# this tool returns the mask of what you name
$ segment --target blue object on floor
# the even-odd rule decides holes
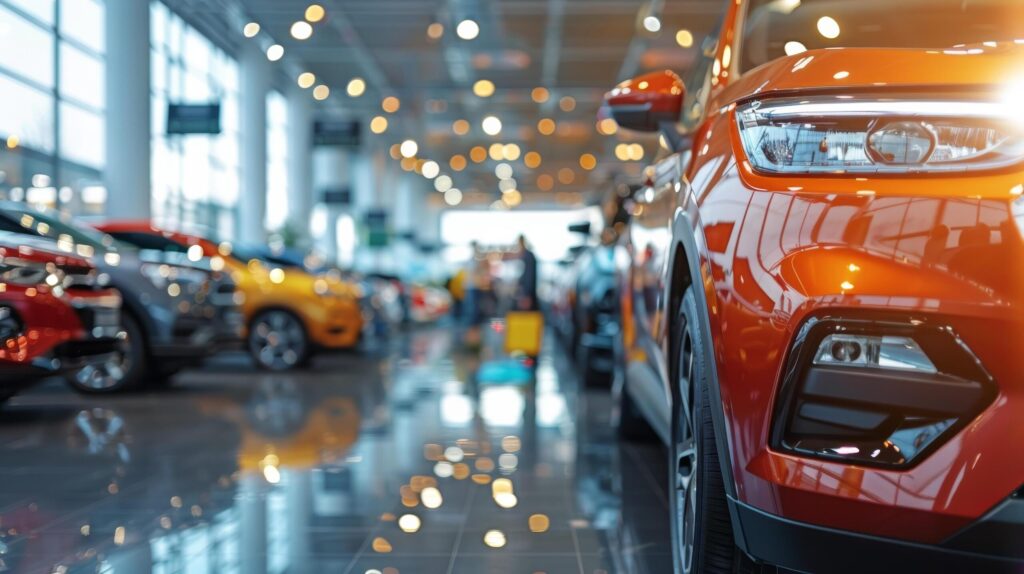
[[[512,358],[484,362],[477,372],[477,380],[479,384],[528,384],[533,378],[533,369],[521,360]]]

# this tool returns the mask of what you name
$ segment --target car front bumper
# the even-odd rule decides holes
[[[939,544],[934,545],[909,542],[845,531],[795,521],[770,514],[730,498],[730,507],[737,538],[741,547],[756,560],[787,569],[804,572],[829,572],[837,574],[925,572],[956,572],[1021,573],[1024,568],[1024,496],[1013,495],[985,516]]]

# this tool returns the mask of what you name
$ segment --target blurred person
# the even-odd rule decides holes
[[[517,239],[519,257],[522,262],[523,266],[518,283],[516,295],[517,307],[521,310],[537,310],[537,269],[538,265],[536,256],[527,244],[524,235],[520,234]]]

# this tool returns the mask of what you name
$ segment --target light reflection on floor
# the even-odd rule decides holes
[[[538,362],[533,382],[508,384],[477,380],[481,368],[501,359],[488,344],[480,354],[459,348],[448,330],[434,329],[403,336],[386,354],[327,356],[303,374],[271,375],[253,370],[243,356],[231,356],[181,376],[173,388],[114,398],[82,398],[53,383],[15,399],[0,415],[0,572],[227,573],[338,572],[364,574],[431,573],[641,573],[670,571],[663,454],[655,445],[618,445],[608,424],[608,396],[603,390],[581,393],[564,357],[550,344]]]

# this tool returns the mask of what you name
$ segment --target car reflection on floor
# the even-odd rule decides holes
[[[401,338],[382,354],[324,357],[309,372],[269,375],[252,371],[243,356],[223,358],[199,371],[182,374],[172,388],[116,397],[82,397],[50,384],[14,400],[0,415],[0,570],[16,572],[175,572],[260,573],[329,571],[357,573],[512,572],[664,572],[669,567],[663,454],[657,445],[618,445],[608,421],[609,399],[603,391],[582,393],[559,349],[546,348],[529,382],[503,383],[477,378],[480,367],[500,358],[486,346],[481,354],[461,350],[448,330],[423,330]]]

